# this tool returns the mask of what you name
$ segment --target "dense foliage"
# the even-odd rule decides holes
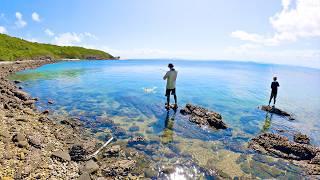
[[[105,52],[98,50],[82,48],[82,47],[65,46],[61,46],[31,42],[18,38],[8,36],[4,34],[0,34],[0,61],[28,60],[31,59],[45,59],[49,58],[54,59],[113,59],[113,56]]]

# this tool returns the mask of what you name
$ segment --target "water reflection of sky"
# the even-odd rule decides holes
[[[178,144],[184,144],[192,139],[193,148],[198,148],[197,142],[205,149],[210,141],[222,143],[222,149],[226,149],[236,153],[241,152],[242,146],[252,137],[261,132],[270,131],[277,129],[286,129],[300,131],[312,137],[312,142],[320,146],[320,128],[319,124],[320,110],[320,97],[318,93],[320,89],[320,71],[312,69],[295,67],[257,64],[249,63],[178,61],[173,61],[178,71],[177,89],[178,99],[180,107],[189,102],[207,107],[220,112],[230,128],[225,131],[217,131],[210,129],[200,128],[190,123],[177,113],[171,128],[166,127],[167,115],[163,108],[165,101],[164,94],[165,82],[162,77],[167,69],[168,60],[158,61],[154,60],[146,61],[131,60],[129,61],[97,61],[63,62],[55,64],[46,65],[38,69],[25,71],[17,74],[11,78],[23,80],[24,89],[33,95],[40,98],[38,108],[50,108],[57,111],[63,110],[75,115],[81,115],[94,120],[96,117],[107,116],[113,118],[119,125],[128,130],[133,127],[138,126],[140,131],[131,133],[137,133],[152,138],[164,136],[179,142]],[[270,117],[256,108],[257,106],[268,103],[270,85],[273,75],[277,75],[280,83],[277,106],[295,114],[297,121],[291,121],[275,116]],[[150,93],[145,93],[144,88],[157,88]],[[49,98],[56,103],[48,106],[46,102]]]

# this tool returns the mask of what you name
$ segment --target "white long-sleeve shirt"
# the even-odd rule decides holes
[[[175,89],[176,87],[176,80],[178,72],[175,70],[171,70],[167,72],[163,78],[164,80],[168,80],[167,81],[166,89]]]

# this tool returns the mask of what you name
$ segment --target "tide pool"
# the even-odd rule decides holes
[[[132,60],[110,61],[82,61],[62,62],[46,65],[33,70],[28,70],[12,75],[12,79],[23,81],[21,85],[25,91],[40,99],[36,106],[40,109],[48,109],[53,111],[55,115],[67,114],[71,116],[80,117],[100,138],[104,138],[105,134],[113,134],[119,141],[126,140],[139,135],[149,140],[150,150],[146,151],[135,147],[150,157],[152,166],[159,171],[159,177],[172,178],[192,178],[203,177],[208,179],[213,178],[209,171],[214,171],[227,177],[254,177],[267,178],[298,177],[303,175],[301,169],[286,161],[254,153],[246,148],[249,140],[262,132],[276,132],[281,129],[291,132],[301,132],[311,137],[311,143],[320,146],[320,127],[319,123],[320,111],[320,70],[300,67],[240,62],[165,60]],[[168,63],[173,63],[178,72],[177,85],[178,104],[181,109],[186,103],[190,103],[208,108],[221,114],[224,121],[228,126],[228,130],[217,130],[209,128],[201,128],[190,122],[178,112],[174,113],[172,109],[168,114],[164,107],[166,99],[164,95],[166,82],[162,78],[166,71]],[[290,121],[284,118],[261,111],[258,106],[267,104],[270,96],[270,84],[274,75],[278,76],[279,88],[276,106],[295,115],[296,121]],[[161,171],[169,166],[175,169],[170,175],[164,175]],[[112,119],[113,125],[102,123]],[[117,127],[124,129],[124,133],[117,132]],[[49,99],[55,104],[47,104]]]

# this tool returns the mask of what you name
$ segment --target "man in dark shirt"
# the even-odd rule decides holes
[[[273,98],[274,100],[274,106],[276,102],[277,93],[279,85],[280,86],[278,82],[277,81],[277,77],[273,77],[273,81],[274,80],[271,84],[271,89],[272,89],[270,98],[269,103],[269,107],[272,99]]]

